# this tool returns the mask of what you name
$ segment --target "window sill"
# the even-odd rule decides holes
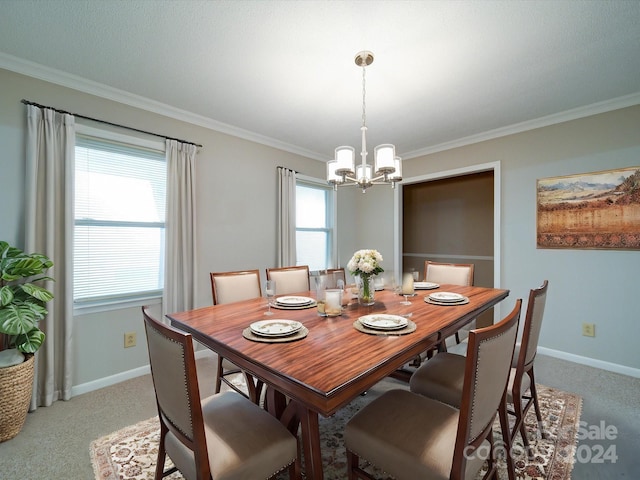
[[[107,301],[101,301],[88,303],[80,305],[74,305],[73,316],[81,316],[101,312],[140,307],[148,305],[162,304],[162,296],[152,295],[153,296],[142,297],[131,299],[111,299]]]

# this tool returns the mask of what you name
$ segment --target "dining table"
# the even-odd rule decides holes
[[[407,306],[403,296],[387,289],[376,291],[373,305],[365,306],[349,295],[344,295],[342,314],[333,317],[319,316],[314,290],[295,294],[313,301],[299,308],[279,304],[277,298],[271,301],[271,315],[265,315],[267,304],[264,297],[200,308],[166,315],[175,328],[188,332],[199,342],[261,381],[266,386],[265,407],[296,435],[300,433],[306,478],[316,480],[323,478],[319,423],[319,414],[327,418],[388,376],[409,376],[402,367],[464,326],[508,296],[509,290],[488,287],[443,285],[431,290],[416,290],[415,296],[409,297]],[[302,328],[288,337],[259,337],[250,329],[251,325],[264,320],[301,322]],[[384,317],[389,315],[407,320],[404,328],[393,330],[373,330],[364,326],[361,319]],[[431,303],[430,296],[435,292],[459,294],[466,302],[448,303]]]

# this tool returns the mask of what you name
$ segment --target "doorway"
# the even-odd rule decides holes
[[[475,267],[474,285],[490,287],[499,286],[499,227],[500,223],[499,212],[499,163],[484,165],[417,178],[407,179],[397,193],[396,204],[399,222],[397,226],[398,237],[395,243],[398,255],[397,266],[401,271],[416,269],[423,275],[425,260],[452,263],[473,263]],[[477,326],[485,326],[494,323],[495,314],[489,311],[478,319]]]

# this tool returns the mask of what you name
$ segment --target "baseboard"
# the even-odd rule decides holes
[[[72,397],[110,386],[117,384],[130,379],[145,375],[150,373],[150,368],[148,364],[147,365],[99,379],[72,387],[71,392]],[[209,350],[202,350],[194,352],[196,359],[207,357],[213,355],[213,352]]]
[[[552,357],[557,358],[592,367],[636,378],[640,378],[640,369],[630,367],[622,365],[573,354],[543,347],[538,347],[537,352]]]

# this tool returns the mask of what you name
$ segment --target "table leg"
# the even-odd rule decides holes
[[[285,396],[281,393],[274,389],[268,387],[266,396],[267,400],[267,410],[282,422],[284,426],[296,435],[300,426],[302,448],[303,448],[305,471],[305,478],[308,480],[323,480],[323,471],[320,438],[318,413],[307,408],[299,403],[292,401],[286,402]]]
[[[302,405],[298,404],[297,408],[301,424],[301,437],[303,446],[305,469],[306,478],[310,480],[323,480],[323,471],[321,451],[319,426],[318,413],[307,408]]]

